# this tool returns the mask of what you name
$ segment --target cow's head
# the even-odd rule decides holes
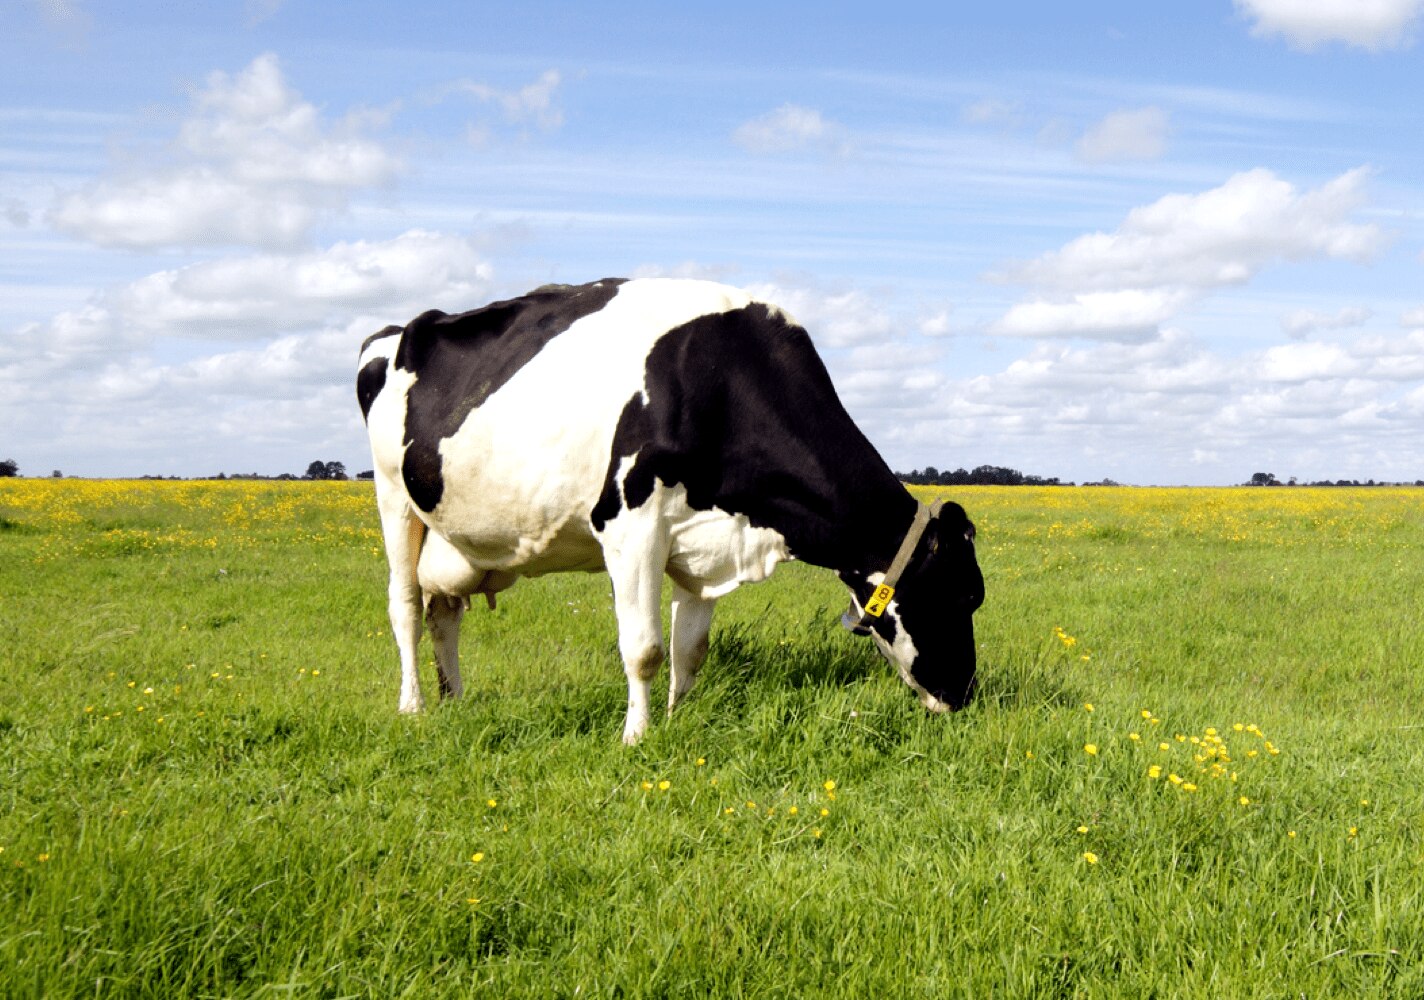
[[[878,649],[891,661],[928,709],[939,712],[962,708],[972,698],[975,689],[976,655],[972,616],[984,600],[984,581],[974,551],[975,529],[960,505],[946,502],[928,523],[897,583],[889,604],[878,617],[864,613],[883,574],[843,576],[852,591],[852,608],[844,621],[855,633],[871,635]]]

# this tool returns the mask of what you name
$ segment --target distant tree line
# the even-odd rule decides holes
[[[1424,479],[1418,479],[1412,482],[1377,482],[1372,479],[1365,481],[1340,479],[1335,481],[1323,480],[1301,483],[1293,476],[1283,483],[1274,474],[1267,472],[1257,472],[1243,485],[1261,487],[1297,486],[1324,487],[1419,486],[1424,486]]]
[[[903,482],[914,485],[954,486],[969,485],[1045,486],[1054,485],[1075,485],[1071,483],[1062,483],[1057,477],[1045,478],[1034,475],[1027,475],[1015,469],[988,465],[981,465],[970,471],[960,468],[953,471],[941,471],[932,466],[906,473],[896,472],[896,476]]]
[[[299,476],[292,473],[283,473],[275,475],[266,475],[255,472],[230,474],[222,472],[207,476],[190,477],[199,480],[253,480],[276,481],[316,480],[331,481],[344,481],[349,479],[343,462],[335,461],[318,461],[310,463],[304,475]],[[19,475],[18,463],[12,459],[0,460],[0,478],[15,477]],[[154,481],[168,480],[175,481],[187,478],[174,475],[167,476],[147,474],[137,477],[141,480]],[[359,480],[370,480],[374,478],[373,470],[364,470],[354,477]],[[51,475],[55,478],[62,478],[62,473],[56,469]]]

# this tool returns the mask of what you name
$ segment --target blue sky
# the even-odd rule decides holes
[[[318,4],[281,0],[186,5],[27,0],[0,13],[0,441],[25,474],[116,475],[302,471],[313,458],[370,465],[352,387],[355,351],[364,334],[432,307],[461,310],[544,283],[623,275],[699,275],[746,286],[780,302],[811,331],[850,410],[895,468],[1001,465],[1075,481],[1229,484],[1266,470],[1285,478],[1424,479],[1424,60],[1424,0],[1226,0],[1188,4],[810,5],[712,4]]]

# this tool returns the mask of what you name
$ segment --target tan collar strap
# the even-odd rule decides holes
[[[931,507],[917,501],[917,510],[911,525],[881,582],[876,587],[859,616],[855,615],[855,601],[842,617],[842,625],[858,634],[869,634],[869,619],[881,617],[895,592],[895,588],[930,520],[939,514],[943,501],[936,501]]]

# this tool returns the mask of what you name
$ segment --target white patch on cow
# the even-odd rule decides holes
[[[639,506],[620,510],[599,534],[614,592],[620,646],[629,688],[628,711],[623,741],[637,743],[650,722],[650,683],[664,657],[661,615],[662,578],[666,574],[676,585],[675,597],[693,605],[685,635],[680,634],[675,615],[674,657],[688,662],[674,662],[669,708],[686,693],[705,653],[706,630],[711,621],[711,602],[744,584],[765,580],[780,562],[791,558],[784,537],[770,529],[752,526],[746,516],[714,509],[697,511],[688,505],[685,486],[656,483],[648,499]]]

